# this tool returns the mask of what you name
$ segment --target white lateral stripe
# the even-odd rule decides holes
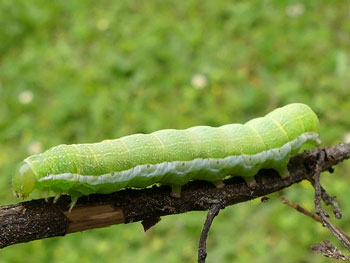
[[[192,171],[201,170],[209,171],[214,173],[226,168],[232,168],[238,165],[242,165],[246,169],[252,169],[256,163],[263,163],[268,160],[273,160],[278,161],[284,159],[291,151],[299,148],[307,141],[311,140],[320,143],[317,133],[308,132],[301,135],[292,141],[285,144],[281,147],[272,149],[253,155],[241,155],[229,156],[221,159],[211,158],[205,159],[199,158],[189,161],[181,161],[165,162],[157,164],[151,164],[139,165],[127,170],[118,172],[113,172],[97,176],[87,175],[82,175],[69,173],[57,174],[51,174],[39,179],[40,182],[50,180],[62,180],[85,183],[90,185],[111,184],[129,181],[138,176],[146,177],[161,176],[170,173],[176,174],[179,176],[183,176]]]

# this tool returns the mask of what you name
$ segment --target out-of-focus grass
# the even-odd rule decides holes
[[[184,128],[197,125],[217,125],[246,121],[290,102],[303,102],[311,106],[320,117],[323,145],[337,144],[349,137],[350,129],[349,47],[347,9],[342,1],[203,1],[191,0],[182,2],[174,1],[24,1],[2,0],[0,7],[0,204],[19,202],[11,194],[10,181],[16,163],[30,154],[39,152],[57,144],[93,142],[139,132],[149,132],[164,128]],[[0,262],[51,262],[170,262],[193,262],[196,258],[197,242],[206,213],[195,212],[187,214],[167,217],[145,234],[139,224],[123,225],[13,246],[0,251]],[[321,257],[312,255],[308,246],[325,239],[335,240],[324,228],[281,204],[277,197],[262,205],[255,201],[225,208],[215,220],[208,242],[208,262],[327,262]],[[337,167],[336,174],[322,178],[329,192],[338,196],[345,217],[337,224],[349,228],[350,200],[347,196],[349,183],[349,162]],[[312,210],[313,191],[305,182],[284,191],[288,198]]]

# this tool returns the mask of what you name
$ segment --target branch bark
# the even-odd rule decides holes
[[[290,177],[282,178],[273,170],[262,170],[255,177],[257,184],[249,187],[241,177],[235,177],[224,181],[226,187],[216,188],[207,182],[199,181],[191,182],[183,187],[180,198],[175,198],[170,195],[171,189],[166,186],[155,186],[141,190],[129,189],[106,195],[92,195],[80,198],[77,204],[70,213],[68,212],[70,201],[70,197],[64,196],[54,205],[51,198],[48,203],[43,199],[34,200],[0,207],[0,248],[19,243],[56,236],[63,236],[67,234],[95,228],[106,227],[114,224],[129,223],[140,221],[147,222],[155,222],[158,217],[167,215],[183,213],[190,211],[208,210],[214,204],[220,203],[224,207],[264,196],[290,186],[303,180],[310,178],[314,173],[317,158],[322,151],[326,157],[319,167],[321,171],[329,170],[335,165],[350,157],[350,143],[335,146],[310,150],[292,157],[288,165]]]

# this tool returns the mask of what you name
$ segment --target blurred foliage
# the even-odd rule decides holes
[[[322,138],[325,146],[350,140],[349,36],[348,9],[343,1],[294,1],[290,0],[214,1],[191,0],[187,1],[86,1],[2,0],[0,6],[0,204],[19,202],[11,194],[10,180],[16,163],[30,154],[37,153],[57,144],[93,142],[139,132],[146,133],[165,128],[184,128],[197,125],[218,125],[245,121],[264,114],[277,107],[293,102],[302,102],[311,106],[320,117]],[[0,262],[32,262],[103,262],[192,262],[196,261],[197,245],[205,212],[193,212],[182,215],[166,217],[147,233],[143,233],[140,224],[123,225],[13,246],[0,251]],[[322,226],[282,205],[276,193],[269,202],[260,206],[258,200],[226,208],[215,220],[208,241],[208,262],[329,262],[321,256],[315,256],[309,250],[309,246],[325,239],[335,240]],[[348,162],[338,166],[335,174],[322,178],[331,194],[337,194],[345,217],[337,223],[348,230],[350,222],[350,201],[347,197],[350,171]],[[307,183],[301,183],[283,192],[292,201],[313,210],[313,191]]]

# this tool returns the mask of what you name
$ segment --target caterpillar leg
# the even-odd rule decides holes
[[[288,178],[290,175],[289,171],[288,170],[287,168],[286,170],[280,173],[281,178],[284,179]]]
[[[68,213],[70,213],[73,208],[76,204],[78,200],[78,197],[76,196],[71,196],[71,200],[70,209],[69,207]]]
[[[43,191],[43,195],[46,203],[50,202],[48,201],[49,195],[49,191]]]
[[[245,179],[248,186],[248,187],[252,188],[256,188],[258,186],[256,181],[254,177],[255,176],[250,176],[252,177],[247,177],[243,178]]]
[[[171,191],[170,195],[175,198],[180,198],[181,196],[181,186],[177,185],[171,185]]]
[[[279,174],[282,179],[285,179],[290,176],[289,172],[287,168],[287,165],[283,166],[281,166],[277,168],[275,168],[275,169]]]
[[[56,196],[54,198],[53,203],[55,204],[61,196],[61,193],[60,193],[56,194]]]
[[[220,181],[212,182],[216,188],[223,188],[225,185],[223,181],[222,180],[218,180]]]
[[[40,197],[45,199],[45,203],[46,201],[48,204],[48,200],[50,191],[46,189],[40,190],[42,189],[37,189],[37,193],[38,192]],[[16,197],[23,197],[19,194],[20,195]]]

